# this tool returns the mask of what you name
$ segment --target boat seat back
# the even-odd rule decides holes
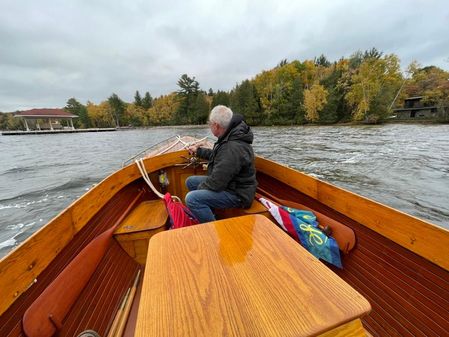
[[[24,314],[22,322],[25,334],[29,337],[45,337],[53,336],[62,326],[62,322],[93,274],[112,241],[112,235],[114,228],[112,227],[94,239],[76,256],[31,305]]]
[[[250,207],[246,209],[242,208],[217,209],[213,210],[215,214],[218,219],[222,219],[241,216],[248,215],[260,214],[264,215],[269,216],[269,213],[266,207],[261,203],[258,200],[254,199]]]
[[[349,227],[315,210],[298,203],[293,202],[285,200],[281,203],[286,206],[302,210],[312,211],[315,215],[319,224],[322,226],[329,226],[332,231],[331,235],[336,241],[341,251],[346,254],[353,249],[356,243],[356,237],[354,231]]]
[[[349,227],[327,216],[312,209],[308,208],[304,206],[303,210],[304,209],[312,211],[315,215],[319,224],[330,227],[332,231],[331,235],[336,241],[341,251],[346,254],[350,252],[354,247],[356,243],[356,237],[354,231]]]

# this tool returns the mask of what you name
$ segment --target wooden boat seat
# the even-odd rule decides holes
[[[266,207],[261,203],[258,200],[254,199],[249,209],[240,208],[220,209],[215,209],[215,214],[218,220],[219,219],[224,219],[228,218],[241,216],[248,215],[260,214],[264,215],[269,216],[269,213]]]
[[[114,235],[127,234],[151,230],[156,230],[164,226],[168,218],[168,214],[166,210],[164,202],[161,198],[157,200],[151,200],[142,202],[128,215],[118,227],[114,233]]]
[[[160,199],[156,200],[151,200],[142,202],[129,214],[117,228],[114,234],[115,239],[119,242],[123,249],[140,264],[144,264],[145,262],[149,239],[157,233],[164,230],[167,224],[168,216],[164,201]]]

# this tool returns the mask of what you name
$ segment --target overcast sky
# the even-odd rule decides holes
[[[84,104],[89,100],[97,104],[116,92],[124,101],[131,102],[137,89],[142,94],[147,91],[154,97],[177,90],[177,80],[184,73],[196,78],[202,89],[230,90],[235,84],[273,67],[283,59],[304,61],[324,53],[331,61],[350,56],[353,52],[374,47],[384,52],[399,55],[403,69],[414,59],[423,65],[435,65],[449,71],[449,0],[375,0],[367,1],[345,0],[261,0],[257,1],[235,0],[220,1],[206,0],[121,1],[113,0],[46,1],[0,0],[0,111],[6,112],[24,109],[64,107],[70,96]]]

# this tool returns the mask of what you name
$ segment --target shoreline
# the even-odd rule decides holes
[[[25,131],[21,130],[7,131],[2,131],[2,135],[6,136],[11,135],[29,135],[50,134],[75,133],[90,132],[106,132],[117,131],[117,129],[115,128],[91,128],[89,129],[77,129],[71,130],[73,129],[61,130],[33,130]]]

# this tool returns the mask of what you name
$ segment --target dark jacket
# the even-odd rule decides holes
[[[248,209],[251,205],[255,195],[257,185],[254,158],[254,153],[252,148],[253,134],[250,128],[244,121],[242,115],[234,114],[227,131],[216,141],[212,149],[198,148],[197,155],[202,158],[208,160],[208,178],[197,188],[218,191],[227,191],[236,194],[241,200],[241,206]]]

